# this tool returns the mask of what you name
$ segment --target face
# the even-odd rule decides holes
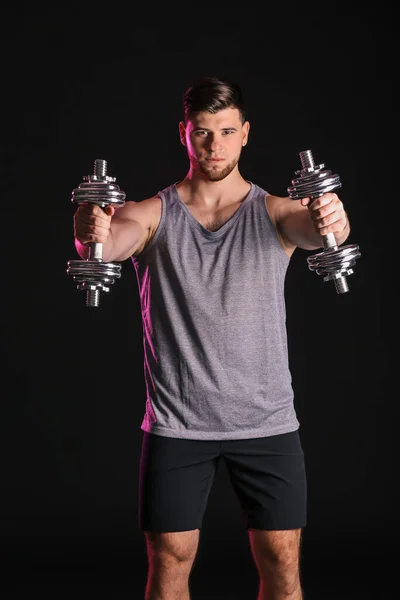
[[[247,143],[249,127],[249,122],[241,123],[239,110],[235,108],[228,108],[213,114],[206,112],[198,112],[185,125],[182,121],[179,125],[181,142],[186,146],[191,167],[201,176],[211,181],[220,181],[229,175],[238,163],[243,146]]]

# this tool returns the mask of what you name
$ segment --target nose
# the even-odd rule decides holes
[[[221,140],[217,137],[219,136],[213,136],[211,137],[210,138],[210,149],[212,152],[216,152],[221,149]]]

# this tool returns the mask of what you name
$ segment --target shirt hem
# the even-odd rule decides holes
[[[246,430],[222,432],[214,432],[189,430],[185,429],[177,430],[158,426],[154,424],[148,428],[142,423],[141,428],[144,432],[165,437],[182,439],[203,440],[212,440],[216,441],[225,440],[231,440],[250,439],[266,437],[288,433],[298,430],[300,425],[298,420],[284,426],[272,428],[269,427]]]

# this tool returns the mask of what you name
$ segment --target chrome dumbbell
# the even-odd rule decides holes
[[[89,247],[89,255],[87,260],[69,260],[67,274],[71,275],[77,283],[77,289],[86,291],[86,307],[98,307],[100,300],[100,292],[109,292],[111,286],[116,279],[121,277],[121,263],[104,262],[102,258],[102,243],[91,243]],[[125,195],[115,183],[116,178],[107,175],[107,162],[102,159],[96,159],[94,163],[94,170],[93,175],[84,176],[80,186],[73,190],[71,201],[76,205],[91,203],[104,208],[109,205],[122,206],[125,202]]]
[[[354,244],[338,247],[334,233],[322,236],[324,250],[310,256],[307,259],[309,269],[322,276],[324,281],[334,281],[336,292],[340,294],[348,291],[347,276],[353,274],[353,264],[361,256],[358,245]],[[287,188],[290,198],[295,200],[309,197],[311,201],[325,193],[333,191],[341,187],[340,177],[326,168],[324,164],[315,164],[311,150],[306,150],[299,153],[302,169],[294,172],[298,177],[292,180],[292,186]]]

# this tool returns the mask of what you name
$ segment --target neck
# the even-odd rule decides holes
[[[227,177],[220,181],[211,181],[202,177],[192,169],[189,170],[183,181],[178,184],[178,188],[181,196],[185,203],[192,204],[217,207],[226,203],[231,203],[233,198],[242,197],[248,193],[250,185],[242,176],[238,169],[233,170]]]

